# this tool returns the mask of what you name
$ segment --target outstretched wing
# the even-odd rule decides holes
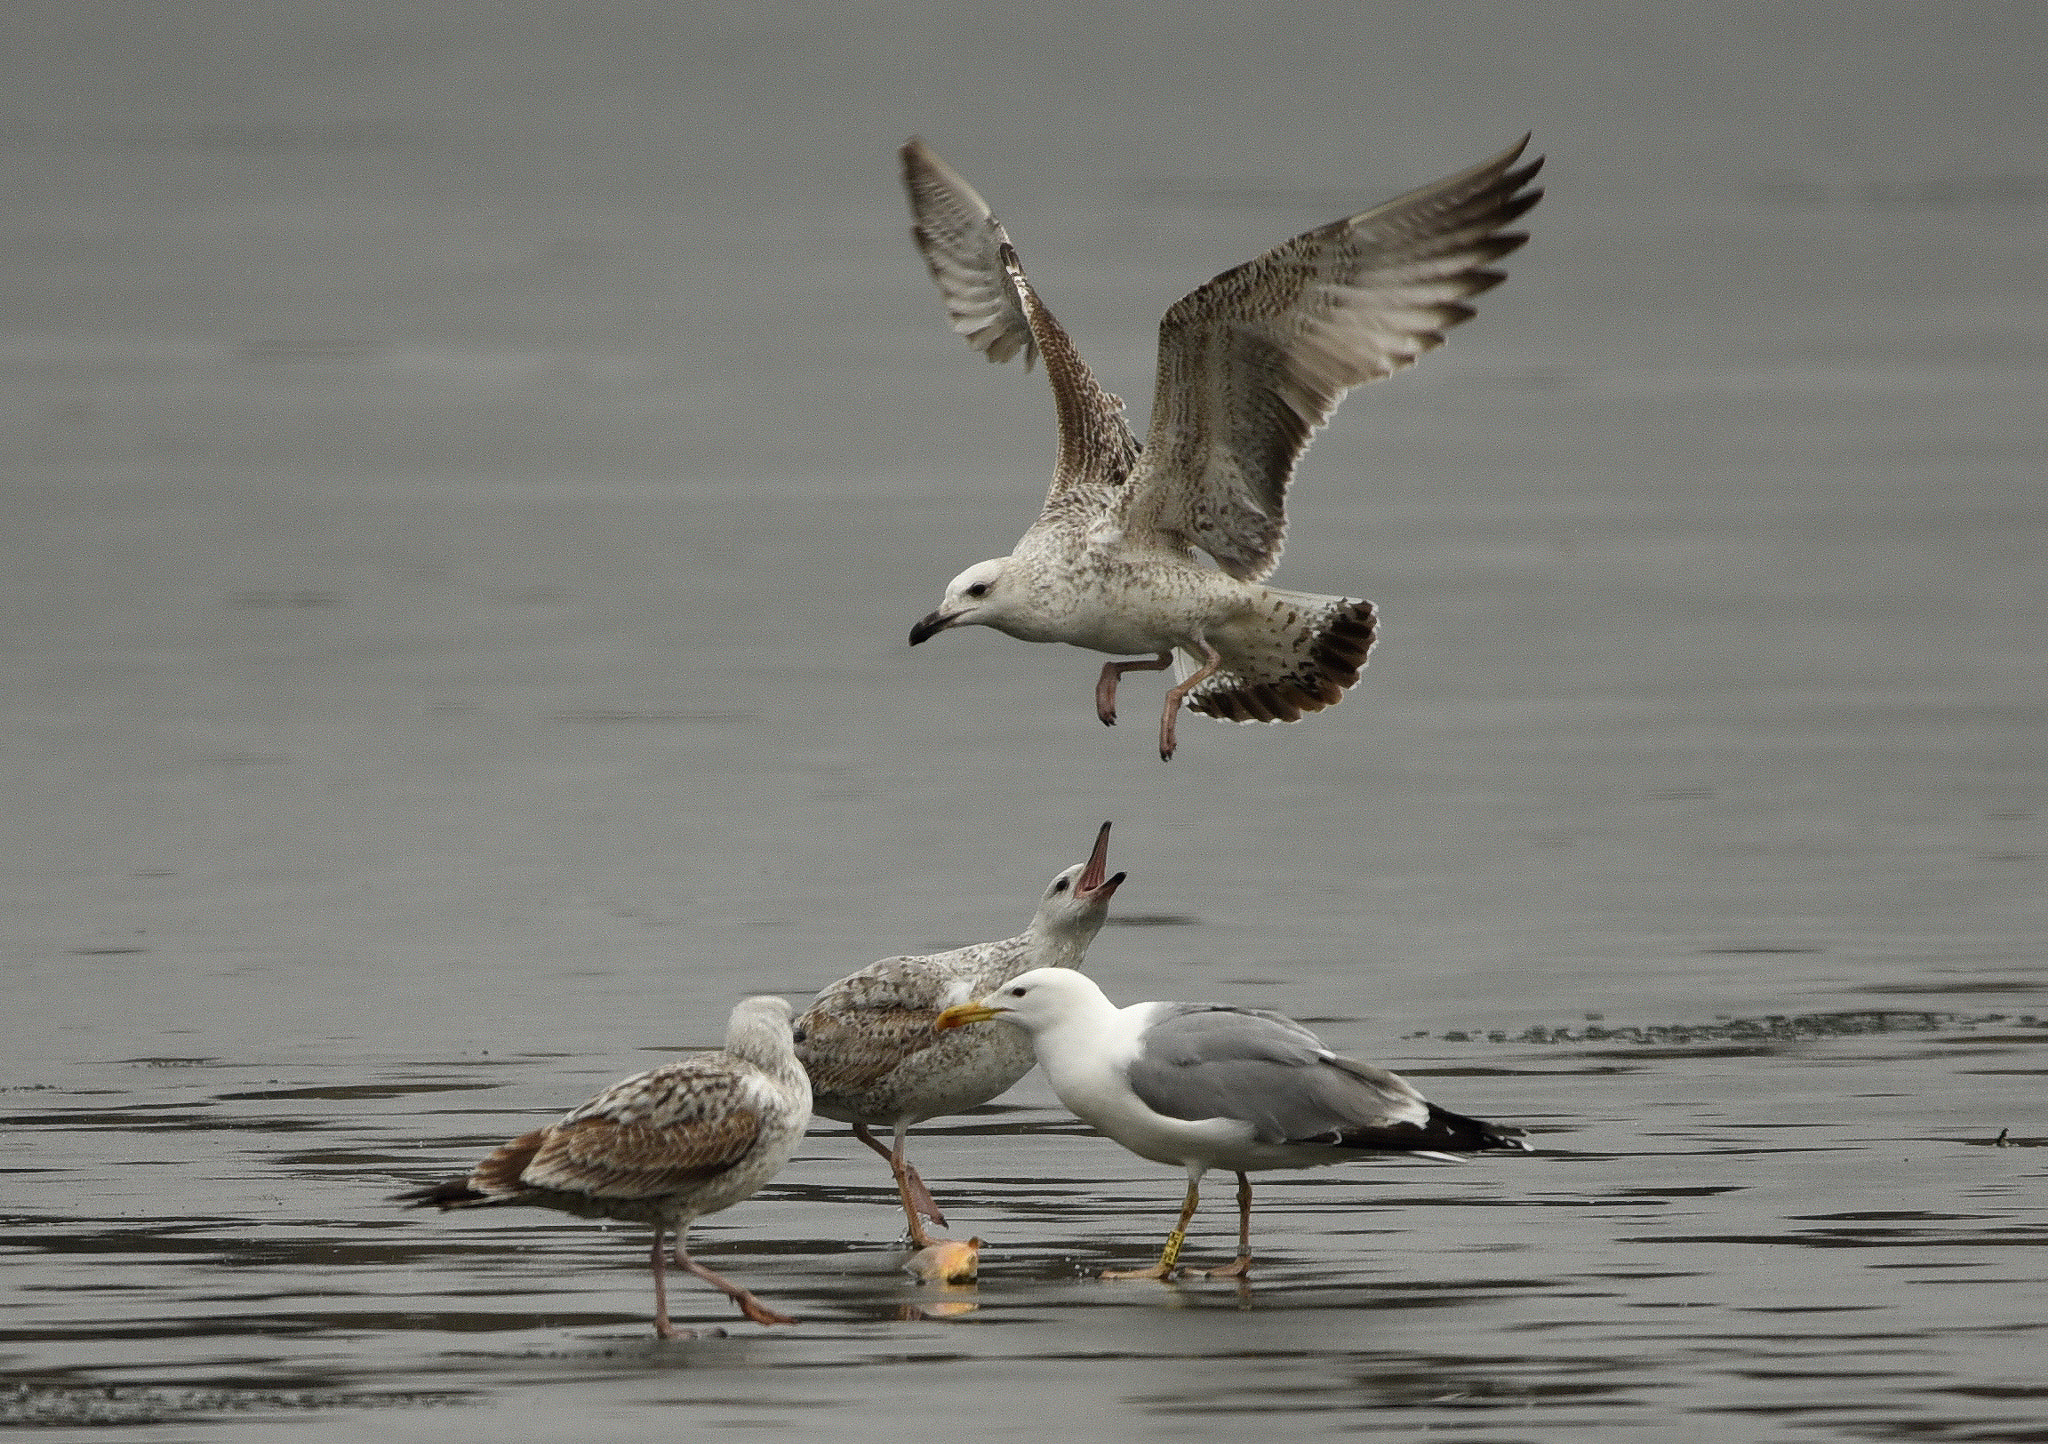
[[[1121,484],[1135,461],[1140,448],[1126,421],[1121,400],[1102,389],[1058,322],[1038,299],[1003,228],[980,195],[915,136],[900,149],[904,183],[913,216],[912,235],[943,298],[955,329],[994,363],[1023,352],[1027,369],[1042,354],[1058,412],[1059,452],[1047,505],[1048,513],[1065,493],[1081,483]]]
[[[919,138],[913,137],[900,149],[903,179],[913,217],[912,236],[940,292],[955,329],[992,362],[1005,362],[1022,349],[1028,371],[1038,350],[1018,295],[999,254],[1009,237],[978,193]]]
[[[1348,389],[1404,368],[1444,341],[1444,332],[1474,314],[1465,301],[1505,279],[1491,264],[1525,244],[1527,235],[1503,229],[1536,205],[1543,191],[1529,187],[1543,159],[1517,166],[1528,138],[1490,160],[1363,213],[1311,230],[1212,280],[1175,304],[1162,320],[1153,412],[1141,462],[1126,491],[1125,535],[1206,550],[1231,576],[1258,581],[1276,566],[1286,537],[1285,497],[1297,460]]]

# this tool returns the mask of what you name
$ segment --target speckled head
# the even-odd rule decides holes
[[[757,995],[740,1000],[730,1016],[724,1049],[735,1056],[772,1071],[795,1058],[791,1026],[793,1010],[787,999],[773,995]]]
[[[1109,901],[1126,876],[1123,872],[1107,875],[1107,849],[1111,823],[1103,823],[1088,861],[1063,870],[1048,886],[1033,921],[1032,932],[1071,951],[1084,950],[1106,919]]]

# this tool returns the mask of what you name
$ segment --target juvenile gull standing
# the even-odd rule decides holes
[[[881,959],[826,987],[796,1023],[796,1053],[811,1076],[816,1113],[851,1124],[856,1138],[889,1160],[914,1243],[923,1249],[934,1243],[921,1218],[943,1225],[946,1221],[916,1170],[904,1157],[906,1132],[914,1123],[964,1111],[1003,1094],[1029,1071],[1034,1061],[1029,1039],[1007,1028],[941,1035],[932,1024],[945,1009],[974,999],[1030,969],[1078,969],[1125,874],[1106,876],[1109,822],[1103,823],[1088,861],[1065,869],[1048,886],[1029,928],[1020,936],[929,955]],[[893,1128],[893,1147],[885,1148],[868,1129],[879,1123]]]
[[[797,1323],[689,1256],[685,1237],[690,1221],[747,1199],[780,1171],[807,1128],[811,1109],[810,1084],[793,1051],[790,1003],[777,996],[745,998],[731,1013],[724,1049],[687,1057],[619,1081],[559,1120],[505,1143],[464,1177],[398,1195],[400,1200],[447,1209],[527,1203],[577,1214],[653,1225],[651,1260],[656,1300],[655,1331],[663,1338],[686,1337],[667,1318],[663,1237],[673,1231],[676,1263],[731,1297],[748,1319],[764,1325]]]
[[[1299,457],[1348,389],[1405,368],[1474,312],[1465,301],[1505,279],[1492,265],[1528,239],[1505,229],[1542,197],[1531,185],[1542,158],[1517,166],[1528,137],[1492,159],[1375,208],[1310,231],[1206,283],[1169,308],[1161,324],[1153,412],[1142,449],[1125,421],[1122,401],[1102,389],[1059,324],[1037,299],[1004,230],[979,195],[916,137],[900,151],[917,242],[957,329],[992,361],[1044,355],[1060,429],[1056,466],[1043,513],[1007,557],[981,562],[952,579],[941,604],[910,631],[913,646],[952,626],[988,625],[1017,638],[1148,657],[1104,664],[1096,689],[1098,717],[1113,725],[1121,674],[1179,664],[1161,716],[1160,756],[1172,756],[1179,707],[1234,721],[1288,721],[1335,704],[1358,679],[1377,634],[1371,602],[1278,590],[1261,584],[1279,562],[1286,529],[1285,494]]]
[[[941,1031],[998,1019],[1028,1033],[1047,1079],[1068,1110],[1142,1158],[1185,1167],[1189,1182],[1182,1210],[1156,1264],[1144,1270],[1105,1272],[1102,1277],[1165,1279],[1172,1274],[1197,1205],[1199,1180],[1210,1167],[1232,1169],[1238,1178],[1239,1252],[1233,1264],[1197,1273],[1241,1277],[1250,1270],[1250,1170],[1326,1165],[1376,1151],[1438,1156],[1502,1149],[1527,1150],[1525,1145],[1488,1124],[1439,1108],[1392,1071],[1337,1056],[1304,1026],[1277,1013],[1215,1004],[1145,1002],[1118,1009],[1092,980],[1077,973],[1047,970],[1024,973],[976,1002],[950,1008],[935,1023]]]

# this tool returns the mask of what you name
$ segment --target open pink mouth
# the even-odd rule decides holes
[[[1092,853],[1076,885],[1076,895],[1091,902],[1097,899],[1107,901],[1127,875],[1120,872],[1105,880],[1107,865],[1107,845],[1112,823],[1106,821],[1099,831]]]

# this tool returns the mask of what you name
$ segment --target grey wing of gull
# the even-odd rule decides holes
[[[1286,537],[1285,496],[1298,458],[1348,389],[1401,370],[1444,341],[1444,332],[1474,314],[1465,301],[1505,279],[1491,264],[1525,244],[1526,234],[1504,230],[1542,197],[1530,184],[1543,159],[1517,166],[1526,138],[1491,160],[1362,213],[1310,231],[1213,279],[1175,304],[1162,320],[1153,412],[1143,457],[1123,500],[1126,537],[1205,550],[1232,576],[1259,581],[1276,566]]]
[[[943,298],[955,329],[994,363],[1023,352],[1026,368],[1042,353],[1059,417],[1059,453],[1047,506],[1048,515],[1066,510],[1056,504],[1081,483],[1120,484],[1131,470],[1141,448],[1127,423],[1122,400],[1103,390],[1061,326],[1039,300],[1002,226],[976,191],[917,137],[902,146],[903,179],[913,216],[912,235]],[[1087,512],[1098,512],[1102,502],[1091,498]]]
[[[1252,1125],[1257,1140],[1265,1144],[1314,1139],[1390,1124],[1427,1122],[1428,1106],[1414,1089],[1392,1072],[1337,1060],[1309,1030],[1279,1014],[1220,1005],[1176,1004],[1156,1016],[1141,1038],[1141,1051],[1128,1067],[1128,1082],[1140,1099],[1156,1112],[1179,1119],[1233,1118]]]

